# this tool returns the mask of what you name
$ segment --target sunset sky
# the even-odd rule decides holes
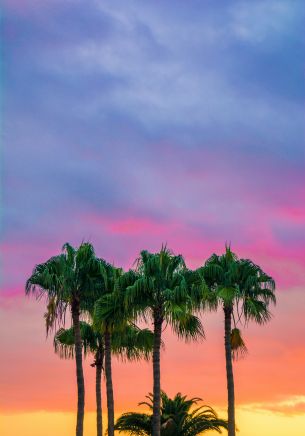
[[[24,283],[35,265],[58,253],[65,242],[79,245],[83,240],[93,242],[97,255],[128,269],[141,249],[158,250],[164,241],[176,253],[182,253],[191,269],[200,266],[210,254],[223,252],[226,241],[242,257],[250,258],[276,279],[278,304],[273,310],[273,320],[263,328],[250,324],[244,333],[250,355],[234,364],[236,385],[237,421],[240,436],[303,436],[305,427],[305,264],[304,49],[305,4],[300,0],[187,0],[119,0],[3,0],[1,15],[1,202],[0,391],[0,436],[67,436],[74,434],[76,395],[74,361],[61,361],[53,352],[52,337],[46,340],[43,320],[44,304],[24,296]],[[167,332],[162,360],[162,388],[172,395],[178,392],[201,397],[225,418],[226,394],[222,314],[203,315],[206,340],[198,344],[184,344]],[[138,403],[152,388],[152,363],[129,364],[114,362],[115,407],[117,413],[136,409]],[[94,371],[89,357],[85,365],[86,387],[86,436],[95,436],[95,416]]]

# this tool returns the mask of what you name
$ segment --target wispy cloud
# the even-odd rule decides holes
[[[287,415],[305,415],[305,396],[293,396],[277,402],[265,403],[256,403],[248,404],[243,406],[239,406],[241,409],[253,411],[253,410],[260,411],[269,411],[280,414]]]

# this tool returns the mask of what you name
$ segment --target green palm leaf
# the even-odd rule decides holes
[[[222,429],[227,429],[227,422],[219,418],[214,410],[210,407],[205,405],[193,409],[201,399],[199,398],[192,398],[188,399],[179,393],[172,399],[167,396],[165,392],[161,392],[161,436],[198,436],[209,430],[214,430],[220,433]],[[152,434],[152,414],[138,413],[129,412],[122,415],[116,422],[115,429],[120,432],[125,432],[131,435],[139,435],[146,436]],[[153,406],[153,394],[147,395],[147,401],[140,403],[140,405],[146,405],[152,412]]]

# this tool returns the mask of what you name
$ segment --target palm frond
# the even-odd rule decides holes
[[[196,341],[204,339],[205,337],[204,329],[200,320],[198,317],[184,310],[181,307],[177,306],[171,308],[170,319],[170,323],[175,334],[181,339],[183,339],[187,342],[192,341]]]
[[[243,311],[246,323],[250,321],[250,320],[254,320],[257,324],[263,324],[267,322],[271,319],[271,313],[268,309],[268,306],[262,301],[256,300],[252,298],[247,298],[249,299],[245,299],[243,306]]]
[[[151,357],[152,352],[153,348],[154,337],[152,331],[148,329],[141,329],[138,327],[133,325],[127,324],[123,330],[119,331],[114,331],[112,335],[112,352],[124,361],[127,360],[131,361],[134,360],[139,360],[143,358],[147,360]]]
[[[141,413],[134,413],[126,413],[120,416],[117,420],[114,429],[118,431],[119,433],[123,432],[127,432],[130,436],[147,436],[151,435],[152,420],[150,415],[145,414]]]
[[[63,359],[73,359],[75,356],[75,342],[74,329],[75,328],[71,327],[67,329],[62,328],[57,331],[54,337],[53,343],[55,352]],[[94,353],[98,350],[102,340],[101,336],[93,330],[93,327],[89,324],[81,320],[80,325],[81,336],[84,355],[85,357],[90,353]]]
[[[202,400],[199,398],[188,398],[180,393],[176,394],[175,398],[170,398],[165,392],[161,392],[161,436],[196,436],[200,435],[206,431],[213,430],[221,433],[221,429],[228,429],[227,421],[219,418],[214,409],[209,406],[205,405],[193,408]],[[151,435],[152,429],[152,414],[145,414],[134,413],[130,412],[122,415],[117,421],[116,425],[116,429],[121,432],[126,432],[131,435]],[[153,395],[149,394],[146,401],[139,404],[146,405],[152,413]]]

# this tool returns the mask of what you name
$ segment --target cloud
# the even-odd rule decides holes
[[[277,414],[294,416],[297,415],[305,415],[305,396],[292,396],[281,401],[268,403],[269,402],[259,403],[255,403],[246,405],[241,407],[242,410],[270,411]]]

